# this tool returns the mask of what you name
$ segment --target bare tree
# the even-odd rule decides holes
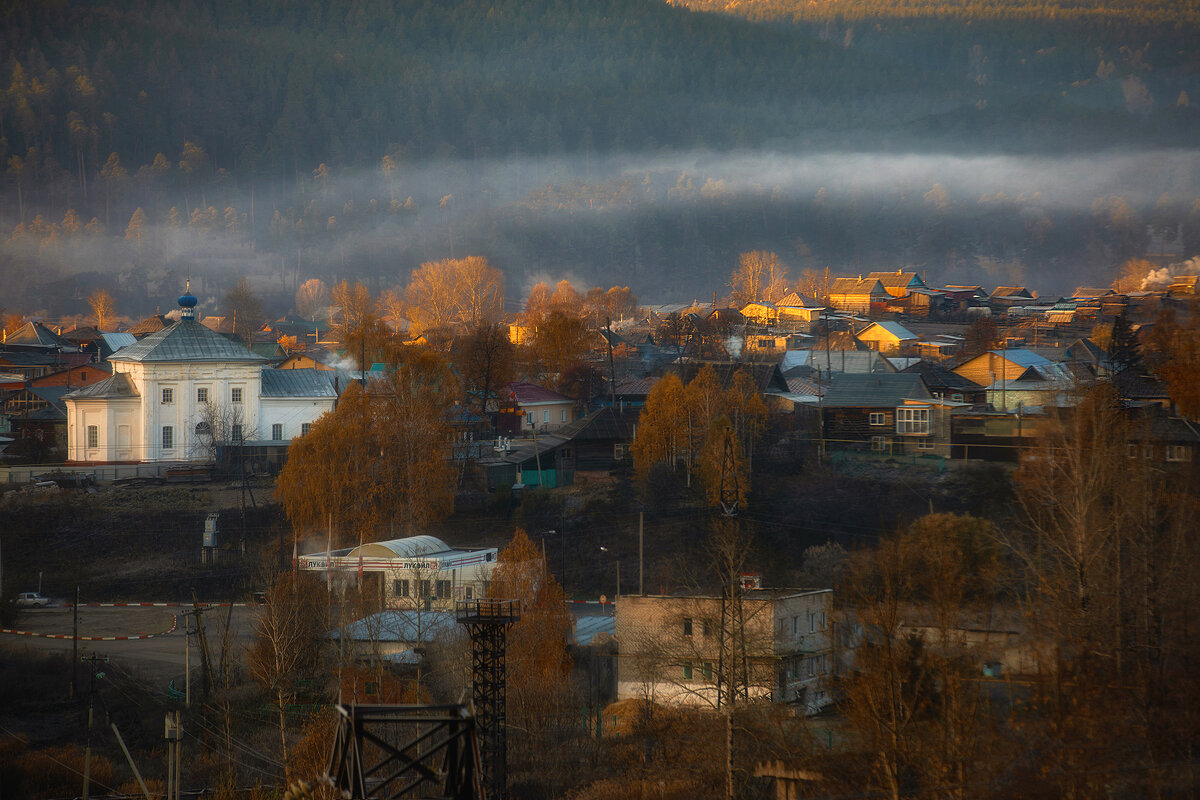
[[[111,295],[104,289],[98,289],[88,296],[88,303],[96,317],[98,330],[104,330],[105,326],[105,322],[111,318],[115,312],[115,301]]]
[[[313,679],[321,674],[324,661],[324,635],[328,626],[328,598],[325,588],[316,578],[306,574],[280,576],[267,592],[266,599],[255,625],[255,639],[247,654],[248,667],[258,684],[271,695],[277,708],[282,761],[288,765],[287,706],[297,698],[299,679]]]

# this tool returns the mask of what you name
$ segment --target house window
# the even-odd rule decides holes
[[[871,450],[879,452],[887,450],[887,439],[883,436],[872,436],[870,442]]]
[[[243,428],[241,424],[233,424],[231,427],[231,440],[237,442],[241,442],[243,438]]]
[[[683,622],[682,627],[683,635],[689,637],[693,635],[693,631],[692,618],[683,618]]]
[[[872,426],[880,426],[885,425],[885,413],[873,412],[869,414],[869,424]]]
[[[919,439],[916,444],[918,450],[933,450],[935,446],[931,440],[927,439]]]
[[[301,424],[301,436],[307,435],[311,428],[311,423],[306,422]]]
[[[614,445],[614,460],[623,460],[629,457],[630,446],[625,443],[619,443]]]
[[[410,596],[410,585],[408,579],[393,579],[393,596],[400,597],[406,598]]]
[[[1127,457],[1135,460],[1138,456],[1138,445],[1130,443],[1126,447],[1127,453]]]
[[[708,637],[712,636],[713,627],[712,624],[712,620],[707,618],[703,620],[702,632],[704,637]]]
[[[173,388],[162,388],[162,404],[173,404]]]
[[[683,664],[683,680],[693,680],[693,666],[689,663]]]
[[[205,421],[199,421],[195,427],[195,434],[197,437],[209,435],[211,431],[209,423]]]
[[[929,408],[897,408],[896,413],[896,433],[901,434],[921,434],[926,435],[930,433],[929,422]]]
[[[796,636],[799,632],[799,627],[798,616],[792,616],[792,634]]]
[[[807,671],[808,677],[814,677],[815,673],[815,658],[811,658],[806,659],[807,663]]]
[[[233,387],[231,390],[231,403],[242,403],[243,399],[243,389],[240,387]]]
[[[565,422],[569,421],[567,419],[567,415],[568,413],[566,409],[562,409],[561,412],[561,422],[565,423]]]
[[[1186,445],[1167,445],[1165,449],[1166,453],[1166,460],[1170,462],[1186,462],[1191,460],[1191,449]]]
[[[197,388],[197,404],[204,404],[208,403],[208,391],[209,391],[207,387]]]
[[[808,622],[809,632],[811,633],[815,632],[816,628],[816,613],[808,613]]]
[[[162,449],[168,450],[173,448],[173,426],[163,426],[162,431]]]
[[[1154,459],[1154,446],[1151,444],[1144,444],[1143,447],[1143,458],[1148,459]]]
[[[952,401],[960,402],[964,401],[964,395],[961,393],[954,393],[950,396]]]
[[[702,667],[702,675],[705,680],[711,680],[713,675],[713,667],[712,662],[703,662]]]
[[[774,339],[758,339],[758,345],[759,349],[773,349],[775,344]]]
[[[274,423],[272,426],[272,441],[281,441],[283,438],[283,425],[280,423]]]
[[[820,629],[823,630],[826,628],[826,611],[821,611],[819,615],[819,621]]]
[[[438,580],[436,583],[436,596],[443,599],[451,597],[452,594],[451,581],[447,580]]]
[[[89,425],[87,428],[87,448],[98,448],[98,426],[94,425]]]
[[[550,414],[549,410],[543,410],[542,419],[543,423],[548,423]]]
[[[430,597],[430,590],[431,588],[429,580],[421,580],[419,583],[419,598],[426,598]]]

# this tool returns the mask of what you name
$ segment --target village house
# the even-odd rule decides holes
[[[859,449],[892,455],[913,454],[949,455],[951,440],[950,419],[954,412],[967,407],[968,403],[936,399],[927,388],[918,373],[847,374],[835,373],[821,400],[823,440],[829,449]]]
[[[501,400],[514,405],[518,414],[522,419],[520,427],[523,431],[551,431],[575,420],[575,400],[557,392],[526,382],[514,382],[507,385],[500,390]]]
[[[880,313],[891,296],[877,278],[864,279],[860,276],[856,278],[836,278],[830,287],[829,302],[832,307],[840,311],[865,314]]]
[[[779,317],[779,310],[775,303],[763,300],[750,302],[740,310],[746,321],[765,326],[771,326],[777,324]]]
[[[825,308],[823,303],[815,299],[796,292],[791,292],[775,303],[778,313],[777,325],[785,330],[796,332],[809,332],[818,321]]]
[[[731,657],[743,664],[748,699],[794,704],[812,714],[830,703],[828,681],[834,669],[831,641],[831,589],[767,589],[751,588],[741,591],[741,625],[732,631],[732,614],[722,624],[722,598],[715,596],[668,596],[624,595],[616,597],[615,637],[619,651],[617,683],[618,699],[639,699],[670,704],[717,707],[719,687],[718,682]],[[731,656],[730,642],[735,636],[744,648],[744,661]]]
[[[897,353],[910,347],[917,342],[918,337],[899,323],[891,321],[874,321],[864,329],[856,334],[858,340],[867,344],[867,348],[884,353]]]
[[[894,298],[905,298],[913,289],[923,289],[927,288],[925,283],[917,272],[893,271],[878,271],[868,273],[867,279],[877,279],[889,295]]]

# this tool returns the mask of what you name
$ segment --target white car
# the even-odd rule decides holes
[[[41,608],[46,607],[50,604],[50,600],[36,592],[24,592],[19,594],[16,600],[16,606],[19,608]]]

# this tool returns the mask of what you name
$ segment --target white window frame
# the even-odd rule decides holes
[[[568,421],[567,418],[567,413],[568,413],[566,409],[562,409],[561,412],[561,422],[565,423]]]
[[[930,420],[930,409],[917,407],[898,407],[895,412],[895,423],[896,433],[900,435],[929,435],[931,431]]]
[[[869,417],[869,424],[872,426],[882,426],[886,425],[886,415],[882,412],[870,412]]]
[[[172,387],[163,387],[161,390],[161,402],[165,405],[173,404],[174,393]]]
[[[888,440],[886,436],[876,435],[871,437],[870,442],[870,450],[877,452],[884,452],[888,450]]]
[[[920,439],[916,442],[916,446],[918,450],[933,450],[935,447],[935,443],[928,439]]]
[[[173,426],[167,425],[162,427],[161,432],[161,444],[163,450],[170,450],[174,449],[174,437]]]
[[[1165,460],[1169,462],[1190,462],[1192,459],[1191,449],[1186,445],[1177,444],[1175,445],[1165,445]]]
[[[242,425],[237,423],[231,424],[230,435],[230,441],[235,443],[243,440],[244,433],[244,429]]]
[[[283,423],[274,423],[272,426],[272,441],[283,441]]]
[[[89,425],[86,427],[87,447],[90,449],[97,449],[99,446],[99,427],[96,425]]]
[[[209,391],[208,387],[197,387],[197,404],[207,404],[209,400]]]
[[[542,421],[544,424],[549,422],[550,415],[550,411],[548,409],[544,409],[542,413]]]
[[[231,403],[237,404],[241,404],[243,401],[244,392],[243,387],[231,387],[230,393]]]
[[[301,436],[307,435],[311,429],[312,423],[308,422],[301,423]]]

